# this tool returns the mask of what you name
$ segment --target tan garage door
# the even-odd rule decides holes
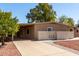
[[[74,32],[72,31],[73,32],[67,31],[57,31],[57,39],[67,39],[74,38]]]
[[[38,40],[42,40],[49,39],[56,39],[56,35],[55,31],[38,31]]]
[[[73,32],[67,31],[38,31],[38,40],[44,40],[49,39],[47,40],[52,39],[67,39],[74,38],[74,32],[72,31]]]

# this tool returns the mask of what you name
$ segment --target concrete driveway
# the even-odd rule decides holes
[[[57,47],[52,44],[52,45],[48,43],[46,43],[43,41],[44,42],[40,41],[35,41],[25,40],[23,41],[14,41],[14,43],[15,45],[22,55],[23,56],[77,56],[77,54],[75,54],[67,50]]]

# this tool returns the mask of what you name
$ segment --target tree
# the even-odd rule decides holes
[[[7,36],[8,30],[8,20],[10,19],[11,13],[9,12],[5,12],[0,10],[0,36],[2,37],[1,42],[2,40],[2,45],[6,44],[4,43],[5,35]]]
[[[69,19],[65,20],[64,24],[71,26],[74,26],[74,22],[72,18],[67,18]]]
[[[26,17],[28,19],[28,23],[31,22],[35,22],[33,21],[40,22],[46,22],[50,21],[55,22],[56,16],[56,12],[53,10],[52,5],[51,5],[47,3],[39,3],[35,8],[31,9],[30,8],[30,13],[27,14]]]
[[[12,34],[12,40],[14,35],[19,29],[18,19],[16,17],[12,18],[12,13],[10,12],[5,12],[0,10],[0,37],[2,37],[1,40],[3,46],[5,44],[4,40],[7,36],[8,37],[9,34]]]
[[[63,23],[66,19],[67,21],[67,16],[63,15],[60,17],[59,18],[59,23]]]
[[[15,16],[14,18],[11,18],[9,24],[9,34],[13,35],[12,36],[12,40],[14,40],[14,35],[19,31],[19,27],[18,20]]]
[[[62,23],[70,26],[74,26],[74,22],[73,18],[65,16],[61,16],[59,19],[59,23]]]

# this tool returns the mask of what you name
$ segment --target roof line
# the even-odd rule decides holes
[[[64,24],[56,22],[39,22],[37,23],[20,23],[20,25],[33,25],[38,24],[42,24],[46,23],[44,24],[48,23],[52,23],[64,25],[69,27],[73,27],[75,26],[71,26]]]

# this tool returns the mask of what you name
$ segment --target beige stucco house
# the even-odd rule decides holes
[[[39,32],[45,32],[46,31],[46,32],[52,32],[52,35],[54,31],[54,35],[57,31],[62,31],[67,33],[67,30],[68,32],[72,32],[72,31],[76,33],[74,33],[74,37],[78,36],[77,34],[78,34],[78,30],[75,28],[76,30],[74,31],[74,27],[71,27],[60,23],[55,23],[55,22],[41,22],[41,23],[29,23],[29,24],[20,24],[20,29],[19,32],[17,33],[17,36],[18,38],[22,38],[22,39],[31,39],[31,40],[38,40],[38,35],[39,35]],[[42,36],[44,37],[43,35],[47,35],[42,33],[42,34],[40,34]],[[55,37],[56,37],[56,34]],[[54,38],[57,39],[57,38]],[[48,34],[47,34],[48,35]],[[61,35],[61,34],[60,35]],[[64,34],[63,34],[64,35]]]

